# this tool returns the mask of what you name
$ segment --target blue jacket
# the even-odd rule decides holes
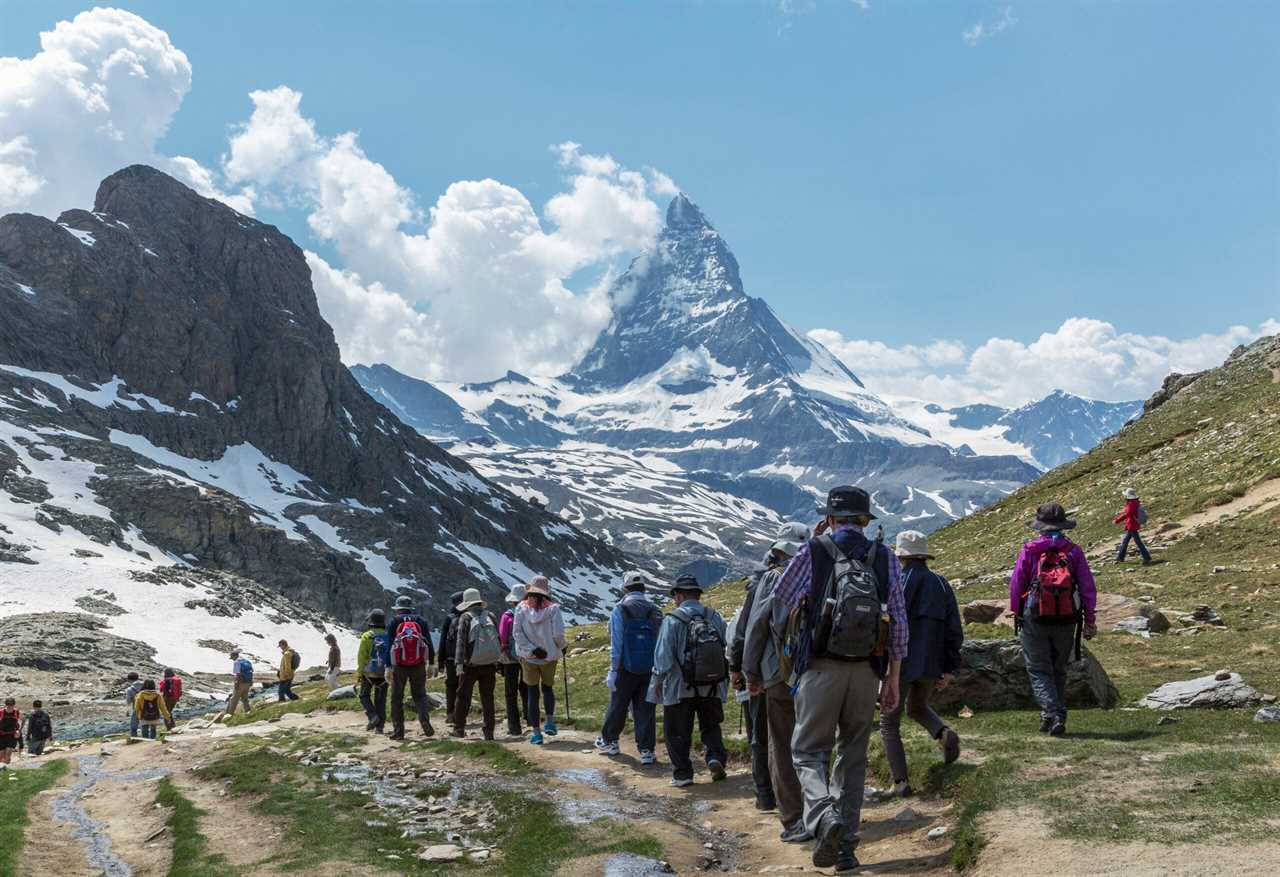
[[[916,563],[904,564],[903,585],[909,632],[908,653],[901,667],[900,680],[904,683],[925,678],[938,678],[961,667],[960,648],[964,638],[963,628],[955,594],[946,579],[924,566]]]

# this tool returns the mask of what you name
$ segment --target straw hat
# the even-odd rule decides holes
[[[460,602],[456,607],[458,611],[465,611],[474,606],[478,605],[482,608],[486,608],[487,604],[483,599],[478,589],[470,588],[464,591]]]
[[[549,597],[550,595],[550,584],[548,578],[544,576],[535,576],[528,585],[525,590],[526,595],[538,594]]]

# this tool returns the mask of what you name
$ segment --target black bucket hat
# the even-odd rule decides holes
[[[702,593],[703,588],[694,575],[686,574],[678,577],[670,589],[671,593],[674,594],[678,591]]]
[[[1047,503],[1038,507],[1035,518],[1027,525],[1033,529],[1041,531],[1058,530],[1068,530],[1076,527],[1076,521],[1068,518],[1065,508],[1057,503]]]
[[[366,619],[366,625],[382,627],[386,625],[386,619],[385,612],[381,609],[372,609],[369,613]]]
[[[825,507],[818,509],[818,513],[823,516],[841,518],[860,516],[865,516],[871,519],[877,519],[870,509],[870,496],[868,492],[858,487],[845,485],[836,487],[829,491]]]

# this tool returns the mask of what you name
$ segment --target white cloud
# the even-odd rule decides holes
[[[1017,23],[1017,19],[1013,16],[1012,7],[1005,7],[1000,17],[994,21],[988,22],[981,21],[977,22],[969,28],[964,30],[961,35],[963,40],[970,45],[976,45],[1011,28]]]
[[[1088,398],[1116,401],[1146,398],[1170,372],[1190,372],[1218,366],[1235,346],[1280,331],[1280,322],[1270,318],[1255,328],[1234,325],[1221,332],[1180,339],[1119,332],[1111,323],[1079,317],[1066,320],[1059,328],[1029,343],[993,337],[969,353],[958,341],[934,341],[928,345],[894,348],[877,341],[847,339],[832,330],[818,329],[807,333],[839,356],[874,391],[891,396],[914,398],[949,406],[984,402],[1012,407],[1032,401],[1060,389]]]

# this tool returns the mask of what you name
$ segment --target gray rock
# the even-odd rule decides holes
[[[1238,708],[1252,705],[1260,700],[1260,694],[1245,683],[1239,674],[1229,672],[1226,679],[1217,679],[1218,674],[1182,681],[1167,683],[1139,700],[1139,706],[1161,710],[1196,708]]]
[[[962,668],[956,672],[952,684],[934,695],[933,704],[939,709],[954,711],[965,705],[976,711],[1034,708],[1035,704],[1026,672],[1021,644],[1015,639],[997,640],[967,640],[961,648]],[[1100,707],[1110,709],[1119,701],[1119,693],[1101,665],[1087,648],[1082,648],[1082,660],[1069,663],[1067,685],[1067,706],[1073,709]]]
[[[1253,721],[1259,723],[1280,723],[1280,707],[1273,705],[1264,705],[1254,714]]]
[[[350,699],[356,697],[356,691],[354,686],[350,685],[337,688],[327,694],[327,700],[332,701]]]
[[[1112,628],[1113,632],[1124,632],[1138,635],[1144,637],[1150,637],[1149,619],[1139,616],[1132,617],[1123,619],[1115,624]]]
[[[975,600],[966,604],[961,611],[964,622],[987,624],[995,623],[1007,610],[1007,605],[1004,601],[992,600]]]

